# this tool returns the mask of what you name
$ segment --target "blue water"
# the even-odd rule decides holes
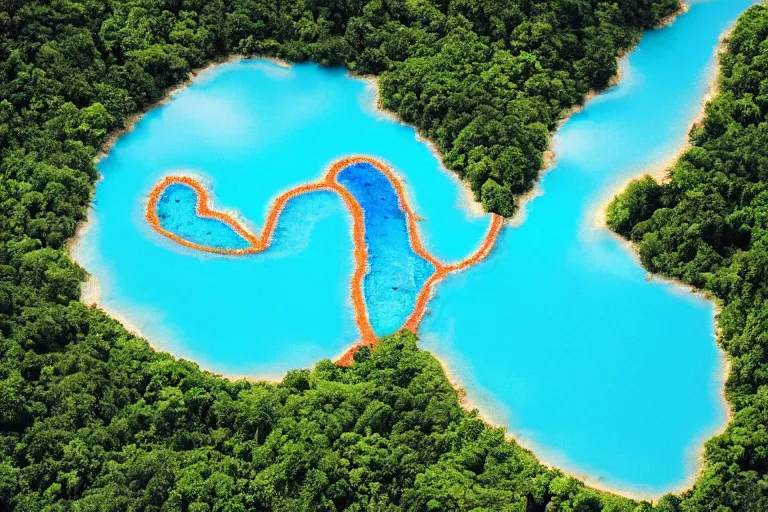
[[[506,425],[542,458],[607,486],[651,494],[679,487],[691,474],[699,445],[725,418],[711,304],[672,285],[648,279],[631,253],[593,220],[598,209],[626,179],[670,157],[680,145],[704,95],[718,37],[752,1],[710,0],[697,3],[670,27],[647,34],[625,64],[623,84],[589,103],[561,129],[554,140],[558,163],[542,180],[543,195],[532,202],[522,228],[505,228],[489,260],[440,284],[420,333],[423,345],[444,359],[482,411]],[[130,321],[157,347],[198,362],[202,367],[229,375],[279,376],[290,368],[311,366],[318,358],[339,356],[359,334],[353,321],[348,286],[353,267],[350,218],[342,201],[329,191],[292,199],[278,223],[272,247],[265,253],[240,258],[206,254],[181,247],[151,230],[142,215],[150,189],[166,174],[189,172],[206,178],[218,206],[238,211],[252,232],[258,232],[272,199],[287,189],[319,178],[334,159],[360,153],[387,161],[402,178],[428,248],[446,262],[464,258],[477,246],[489,225],[489,216],[468,214],[465,191],[409,129],[372,111],[372,90],[341,72],[303,64],[287,70],[260,60],[230,63],[205,73],[167,104],[148,113],[133,131],[121,137],[99,167],[104,179],[97,185],[91,230],[74,249],[74,255],[100,283],[100,306]],[[413,292],[431,269],[406,246],[400,213],[389,200],[375,201],[392,193],[373,176],[348,175],[345,183],[375,216],[366,215],[372,259],[364,290],[376,331],[385,333],[400,321]]]
[[[349,287],[353,267],[351,221],[344,203],[332,192],[311,193],[291,200],[281,216],[268,252],[246,256],[223,256],[186,249],[152,230],[143,214],[150,191],[167,174],[199,176],[213,196],[213,209],[235,210],[249,232],[259,233],[275,196],[298,185],[320,179],[334,160],[353,154],[368,155],[389,163],[405,184],[409,202],[419,212],[425,246],[447,262],[466,257],[483,238],[490,218],[469,214],[463,205],[466,194],[456,176],[444,171],[425,145],[417,141],[414,130],[380,116],[372,107],[374,91],[362,81],[349,79],[344,71],[322,69],[314,65],[298,65],[289,70],[258,59],[230,63],[205,72],[167,104],[148,112],[131,132],[122,136],[98,167],[103,177],[96,188],[91,230],[74,249],[74,256],[98,280],[101,307],[129,322],[159,348],[198,362],[202,367],[228,375],[279,377],[291,368],[312,366],[319,358],[340,356],[359,336],[352,312]],[[370,252],[387,265],[394,259],[387,249],[401,248],[403,275],[385,275],[374,260],[364,288],[370,300],[386,299],[381,308],[369,308],[376,332],[388,332],[405,316],[410,293],[423,278],[424,265],[413,258],[402,234],[388,222],[379,224],[366,215],[367,227],[392,233],[396,237]],[[193,199],[188,198],[185,216],[193,212]],[[205,237],[208,229],[188,236]]]
[[[396,193],[389,180],[374,167],[365,162],[346,167],[338,174],[337,181],[350,191],[364,210],[365,238],[369,253],[369,270],[364,279],[364,294],[371,324],[377,336],[391,334],[401,328],[414,307],[417,294],[431,274],[435,272],[435,267],[412,251],[408,234],[405,214],[399,205]]]
[[[195,209],[198,201],[197,192],[191,187],[182,183],[173,183],[165,188],[161,194],[157,206],[157,215],[162,228],[186,240],[197,244],[224,250],[235,250],[248,248],[250,243],[227,224],[217,219],[197,217]]]
[[[368,251],[368,272],[364,279],[364,294],[372,328],[377,336],[384,336],[395,332],[403,326],[415,305],[417,295],[427,280],[436,271],[435,266],[413,252],[407,230],[407,217],[399,204],[397,195],[388,178],[370,164],[361,162],[346,167],[337,174],[337,181],[349,191],[364,210],[365,241]],[[164,229],[188,241],[208,247],[227,250],[245,249],[251,244],[227,224],[216,219],[198,217],[195,208],[198,201],[197,192],[191,187],[182,183],[173,183],[165,188],[161,194],[157,206],[157,215]],[[282,234],[287,227],[280,226],[278,232]]]

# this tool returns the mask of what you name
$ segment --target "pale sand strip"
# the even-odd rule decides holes
[[[681,15],[686,13],[690,9],[690,5],[685,2],[685,0],[679,0],[679,5],[678,10],[670,14],[658,22],[656,28],[662,28],[670,25]]]
[[[565,475],[582,481],[584,485],[601,491],[636,500],[654,501],[666,493],[680,494],[693,486],[703,471],[704,462],[703,444],[714,435],[718,435],[724,429],[719,427],[715,433],[706,433],[692,441],[687,451],[686,464],[690,470],[688,477],[677,485],[661,493],[649,490],[620,488],[606,484],[601,478],[595,476],[584,470],[571,469],[577,466],[555,452],[543,448],[530,439],[512,432],[510,413],[497,403],[493,403],[493,397],[487,392],[467,391],[461,381],[472,380],[463,378],[454,361],[448,356],[431,351],[429,353],[438,361],[446,377],[457,393],[460,406],[467,412],[477,411],[479,419],[492,428],[503,428],[507,441],[513,441],[526,450],[543,466],[560,471]],[[715,377],[715,381],[721,391],[725,383],[725,377],[730,370],[730,362],[725,358],[725,363]],[[729,423],[732,418],[730,408],[721,392],[725,405]]]
[[[201,78],[207,73],[216,68],[225,64],[244,60],[257,59],[264,60],[283,68],[288,69],[292,68],[292,63],[272,57],[256,56],[231,55],[227,57],[215,59],[205,66],[193,70],[188,73],[187,78],[177,85],[168,90],[164,96],[156,102],[148,106],[143,110],[132,115],[126,119],[124,128],[113,131],[108,137],[103,144],[101,150],[96,157],[96,162],[101,161],[112,148],[119,137],[132,131],[135,127],[136,123],[142,119],[148,112],[160,106],[168,103],[176,95],[191,85],[197,80]]]
[[[94,159],[97,164],[112,148],[120,136],[132,131],[145,114],[156,107],[166,104],[177,94],[193,83],[194,80],[202,74],[222,64],[239,60],[241,56],[231,56],[224,59],[217,60],[201,68],[191,71],[183,82],[167,91],[163,98],[142,111],[130,116],[126,119],[124,128],[112,132],[103,143],[100,151]],[[100,305],[101,299],[101,285],[95,277],[89,274],[87,280],[81,284],[81,301],[88,306],[100,308],[117,321],[132,334],[145,339],[139,328],[124,315],[117,311],[107,310]],[[92,202],[87,207],[88,211],[86,219],[77,223],[74,235],[65,242],[65,250],[74,263],[84,267],[83,257],[78,258],[76,253],[88,251],[84,245],[87,234],[92,228],[95,222],[94,209]],[[100,174],[94,185],[94,189],[103,178]],[[156,350],[159,348],[149,343],[151,347]]]
[[[650,168],[642,171],[617,184],[598,203],[592,217],[591,228],[606,232],[621,245],[623,249],[633,256],[639,266],[642,267],[638,249],[632,242],[621,237],[607,226],[607,208],[616,196],[623,192],[631,181],[647,175],[663,184],[669,180],[669,172],[676,163],[692,146],[688,134],[702,123],[706,116],[706,105],[720,93],[720,56],[727,51],[727,40],[733,29],[732,27],[721,35],[709,73],[707,92],[702,100],[698,113],[692,118],[688,129],[679,149]],[[728,354],[718,345],[721,330],[717,322],[722,307],[717,299],[681,281],[663,276],[647,273],[647,279],[669,286],[675,292],[693,295],[713,303],[715,329],[713,336],[722,362],[714,378],[719,390],[718,396],[726,415],[725,422],[693,441],[689,461],[691,472],[688,478],[669,492],[679,494],[693,487],[705,469],[706,461],[704,457],[704,443],[711,438],[722,434],[733,419],[733,411],[725,393],[725,385],[731,370],[732,364]],[[617,490],[605,489],[611,492],[629,495]],[[643,499],[653,499],[652,495]]]
[[[712,64],[708,73],[708,80],[707,91],[701,102],[699,110],[691,120],[684,139],[681,143],[678,150],[663,158],[657,163],[620,182],[616,183],[597,204],[593,217],[592,227],[607,229],[606,216],[608,206],[616,196],[623,192],[631,181],[648,175],[661,183],[667,182],[669,178],[668,173],[677,162],[692,146],[689,137],[691,131],[702,124],[706,115],[706,106],[720,93],[720,56],[727,51],[727,40],[732,32],[732,27],[722,34],[715,50]]]
[[[191,84],[195,77],[212,68],[225,63],[242,59],[242,56],[233,56],[226,59],[214,62],[203,68],[190,74],[189,79],[167,93],[164,98],[144,111],[129,118],[124,129],[113,133],[105,142],[96,161],[101,159],[111,148],[119,136],[132,130],[138,120],[148,111],[169,101],[176,94]],[[421,135],[415,127],[408,125],[381,106],[376,77],[366,76],[351,76],[364,81],[374,89],[374,107],[385,117],[415,129],[417,140],[426,144],[439,162],[441,167],[458,181],[458,175],[444,167],[442,155],[435,144]],[[555,165],[555,157],[551,147],[553,131],[550,135],[550,147],[544,154],[544,166],[538,178],[536,187],[518,199],[519,210],[517,214],[507,222],[511,226],[520,225],[524,222],[527,202],[543,193],[538,187],[541,176]],[[444,362],[438,358],[444,372],[459,396],[462,407],[469,411],[476,409],[480,411],[471,401]],[[468,187],[461,182],[460,186],[465,192],[465,199],[462,204],[470,214],[480,216],[486,214]],[[588,475],[571,475],[583,480],[591,487],[608,492],[646,500],[649,497],[610,488],[591,480]],[[83,286],[83,302],[97,304],[100,295],[98,283],[92,278]],[[108,314],[122,323],[127,330],[142,337],[139,329],[119,313],[107,310]],[[70,248],[78,243],[78,239],[86,233],[88,221],[79,224],[75,236],[67,242]],[[278,382],[282,379],[276,377],[266,377],[229,375],[225,378]],[[688,6],[681,0],[681,10],[662,21],[661,26],[671,24],[678,15],[686,11]],[[523,446],[538,453],[542,453],[529,443],[512,435],[507,427],[507,438],[515,440]],[[565,114],[555,131],[574,113],[582,111],[585,105],[575,107]],[[276,59],[266,59],[282,67],[291,68],[290,63]],[[611,81],[611,86],[621,81],[623,68],[619,65],[619,74]],[[584,104],[598,95],[598,91],[592,91],[585,96]],[[494,426],[488,415],[480,413],[480,417],[490,426]],[[729,369],[727,360],[723,371],[726,376]],[[539,461],[545,465],[551,465],[538,456]],[[683,489],[689,487],[691,483],[686,483]],[[698,479],[698,473],[692,480]],[[158,348],[150,344],[154,350]],[[619,59],[624,59],[624,54]]]
[[[588,103],[595,98],[617,86],[626,78],[626,74],[630,71],[626,61],[633,48],[629,48],[617,56],[617,73],[613,76],[604,90],[592,90],[586,94],[581,105],[575,105],[564,113],[554,130],[550,133],[549,144],[543,155],[543,166],[532,189],[518,197],[518,209],[514,216],[508,220],[508,225],[515,228],[523,225],[527,217],[530,202],[544,194],[544,190],[541,186],[541,178],[555,167],[557,163],[556,154],[554,148],[554,136],[573,115],[582,112]],[[667,27],[673,23],[679,16],[689,11],[690,7],[684,0],[679,0],[679,9],[661,20],[656,29]]]
[[[554,138],[556,134],[570,119],[574,115],[582,112],[590,101],[615,87],[624,79],[629,70],[628,66],[625,66],[627,56],[631,53],[631,48],[617,56],[617,72],[611,79],[605,89],[588,91],[581,105],[575,105],[563,113],[556,126],[550,133],[547,149],[543,152],[543,163],[534,185],[529,191],[517,197],[517,212],[507,222],[508,226],[514,228],[521,227],[527,218],[531,202],[545,193],[541,185],[542,178],[549,172],[554,169],[557,164],[556,152],[554,146]]]
[[[415,135],[415,140],[425,145],[438,162],[440,170],[445,173],[462,193],[463,197],[459,199],[459,205],[471,219],[487,215],[480,202],[476,200],[472,191],[457,173],[447,168],[443,162],[443,156],[436,143],[422,134],[416,126],[407,123],[398,117],[396,113],[386,109],[382,104],[378,83],[378,77],[373,75],[360,75],[350,72],[347,76],[363,82],[372,94],[372,101],[369,106],[379,119],[390,121],[413,130]],[[415,207],[415,202],[411,201]]]
[[[583,482],[585,486],[619,496],[637,500],[652,500],[658,497],[658,493],[650,491],[619,489],[606,484],[599,478],[592,475],[585,471],[572,470],[576,465],[570,462],[561,455],[537,445],[534,441],[521,435],[512,433],[510,426],[512,422],[511,413],[504,410],[500,404],[494,402],[492,396],[489,392],[476,393],[476,390],[468,393],[462,386],[461,381],[473,379],[461,378],[461,371],[457,370],[456,362],[449,357],[432,352],[429,353],[437,359],[445,375],[457,393],[460,406],[467,412],[477,411],[479,419],[489,427],[503,429],[505,433],[505,439],[516,443],[525,450],[540,464],[550,469],[557,470],[566,476],[574,478]],[[676,487],[669,492],[680,492],[686,488],[681,485],[679,491]],[[476,396],[470,398],[469,393]]]

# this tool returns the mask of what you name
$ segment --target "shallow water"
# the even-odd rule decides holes
[[[212,195],[214,210],[235,211],[251,234],[260,232],[275,196],[295,186],[320,179],[333,161],[352,154],[370,155],[390,164],[403,181],[408,201],[425,220],[419,223],[426,247],[447,262],[469,255],[486,233],[489,217],[470,215],[461,205],[466,194],[455,176],[443,171],[427,147],[416,140],[414,130],[381,117],[373,108],[373,90],[362,81],[349,79],[344,72],[305,64],[286,69],[258,59],[232,63],[207,71],[169,103],[147,113],[131,132],[121,137],[99,167],[104,179],[97,185],[91,230],[73,250],[75,256],[100,283],[100,306],[127,319],[157,347],[200,363],[204,367],[224,374],[278,377],[290,368],[311,366],[320,358],[338,356],[358,338],[348,291],[353,267],[350,217],[342,201],[332,192],[318,192],[291,199],[279,219],[271,246],[265,253],[238,257],[203,253],[180,246],[153,231],[144,215],[148,194],[167,175],[189,175],[200,179]],[[389,239],[375,240],[364,294],[381,307],[368,309],[377,334],[391,333],[409,312],[413,297],[401,290],[417,288],[428,268],[411,254],[403,232],[365,216],[369,231],[377,229]],[[189,196],[186,204],[172,202],[181,209],[171,230],[184,229],[188,239],[205,244],[211,221],[189,219],[196,198]],[[239,248],[242,241],[222,223],[217,226],[229,240],[218,245]],[[398,272],[384,271],[395,262],[399,265]],[[191,235],[187,222],[202,229]],[[358,187],[353,179],[346,180],[349,188]]]
[[[199,199],[196,191],[189,186],[182,183],[174,183],[165,188],[159,199],[157,207],[157,216],[162,228],[181,237],[195,244],[223,250],[239,250],[247,248],[250,244],[229,225],[217,219],[199,217],[195,210]]]
[[[532,202],[522,228],[504,230],[490,259],[440,284],[420,333],[425,346],[446,360],[472,398],[550,461],[609,486],[652,493],[677,487],[692,473],[691,461],[702,439],[725,420],[717,373],[722,361],[714,344],[712,304],[659,282],[649,282],[636,261],[606,231],[592,227],[593,210],[619,183],[675,152],[700,104],[718,36],[751,1],[713,0],[698,3],[669,28],[648,34],[630,57],[622,85],[593,101],[559,131],[554,142],[559,164],[541,181],[545,195]],[[388,162],[402,179],[427,248],[445,262],[463,259],[479,244],[489,225],[489,216],[474,216],[461,206],[466,192],[415,137],[414,131],[372,111],[373,90],[341,72],[304,64],[287,69],[260,60],[230,63],[204,73],[169,103],[149,112],[131,133],[122,136],[98,167],[105,178],[97,185],[92,229],[72,251],[101,284],[100,305],[127,318],[157,347],[196,361],[205,368],[230,375],[279,376],[290,368],[311,366],[319,358],[337,356],[358,337],[348,291],[353,267],[350,215],[333,192],[316,192],[290,200],[278,222],[272,245],[265,253],[237,257],[208,254],[182,247],[154,232],[144,217],[145,200],[154,186],[168,173],[199,176],[214,195],[213,209],[235,210],[253,234],[264,224],[272,199],[292,187],[319,179],[332,161],[351,154],[365,154]],[[398,328],[432,267],[409,249],[399,208],[392,208],[391,187],[372,176],[338,175],[364,208],[370,272],[365,279],[365,297],[376,334],[384,334]],[[213,237],[222,246],[244,242],[233,230],[192,217],[194,197],[163,205],[177,210],[173,227],[202,243]],[[180,187],[174,194],[195,193]]]

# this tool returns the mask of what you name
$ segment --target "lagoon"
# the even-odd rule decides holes
[[[725,421],[721,376],[722,357],[715,347],[713,305],[674,286],[648,279],[633,256],[605,230],[592,223],[599,206],[628,178],[668,158],[679,147],[703,97],[718,37],[751,2],[746,0],[700,1],[670,27],[649,33],[625,63],[622,85],[596,98],[565,124],[555,137],[556,166],[542,179],[543,195],[530,203],[523,226],[505,228],[488,260],[440,282],[419,333],[424,347],[439,355],[485,416],[504,425],[544,459],[602,486],[654,495],[677,488],[693,475],[699,444]],[[207,70],[168,103],[145,114],[133,131],[120,137],[99,168],[103,178],[96,190],[90,228],[73,249],[73,255],[99,283],[99,305],[128,322],[154,345],[228,376],[280,377],[287,369],[310,366],[320,358],[338,356],[360,337],[350,297],[350,278],[354,269],[351,215],[337,193],[318,191],[290,199],[280,216],[268,251],[239,256],[204,253],[176,243],[152,229],[144,215],[150,191],[168,175],[195,176],[212,194],[214,209],[230,212],[252,233],[259,233],[278,194],[321,178],[333,161],[358,153],[387,163],[403,185],[426,249],[444,263],[461,260],[473,252],[487,232],[491,217],[467,209],[464,186],[445,169],[413,131],[373,109],[373,91],[367,83],[311,64],[285,68],[264,60],[241,60]],[[434,267],[410,251],[402,226],[404,221],[387,184],[362,171],[337,176],[364,209],[370,269],[364,287],[368,315],[378,336],[402,326],[418,290]],[[168,227],[197,242],[241,249],[246,242],[223,224],[193,218],[195,195],[187,188],[168,189],[162,208]]]
[[[388,164],[402,181],[408,203],[418,211],[423,244],[433,254],[448,263],[466,257],[481,242],[488,228],[490,217],[474,215],[462,207],[466,194],[457,177],[444,171],[427,146],[417,141],[415,131],[383,117],[373,107],[374,90],[365,81],[349,79],[344,71],[322,69],[315,65],[299,65],[289,69],[263,60],[242,60],[207,70],[168,103],[145,114],[132,131],[120,137],[98,167],[103,177],[97,186],[89,231],[73,249],[73,255],[99,283],[98,305],[129,323],[154,345],[226,375],[278,378],[289,369],[312,366],[319,358],[340,356],[359,336],[348,291],[353,265],[350,215],[337,194],[321,191],[292,199],[279,218],[269,250],[245,258],[208,254],[179,245],[153,231],[145,216],[146,201],[154,187],[169,175],[195,176],[212,195],[214,210],[231,211],[254,234],[265,224],[273,200],[288,189],[320,179],[333,161],[354,154],[369,155]],[[391,310],[393,302],[406,309],[412,300],[400,300],[368,286],[365,293],[372,300],[383,299],[378,310],[369,312],[379,335],[390,334],[405,315],[404,309]],[[170,203],[183,210],[167,221],[186,220],[197,198],[190,196],[185,203]],[[417,258],[411,260],[414,282],[424,279]],[[381,247],[404,247],[401,240],[388,239]],[[377,281],[378,272],[365,276],[368,281]],[[222,244],[239,243],[236,237]]]

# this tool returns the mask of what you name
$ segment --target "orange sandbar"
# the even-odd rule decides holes
[[[150,193],[146,209],[146,217],[150,224],[157,232],[186,247],[207,252],[234,256],[258,253],[266,250],[270,245],[278,219],[289,200],[303,194],[324,190],[337,193],[346,205],[352,217],[352,231],[354,251],[354,270],[350,288],[356,324],[361,334],[361,340],[352,347],[336,362],[340,365],[352,364],[355,352],[362,346],[374,346],[377,340],[370,322],[364,298],[363,284],[368,268],[368,253],[365,237],[363,209],[351,193],[337,182],[339,172],[349,166],[359,163],[365,163],[374,167],[388,179],[396,192],[399,206],[406,216],[409,239],[413,252],[435,266],[435,271],[419,291],[414,308],[403,327],[415,332],[424,316],[434,285],[450,273],[463,270],[485,259],[490,253],[503,226],[503,218],[493,213],[490,227],[478,249],[466,259],[456,263],[448,264],[441,262],[424,247],[417,226],[417,216],[407,202],[403,185],[386,165],[369,157],[355,156],[340,159],[333,163],[322,179],[296,187],[278,196],[270,208],[266,221],[259,235],[253,234],[231,215],[210,208],[211,198],[207,189],[195,178],[188,176],[166,176]],[[158,201],[167,187],[178,182],[191,187],[197,194],[195,212],[198,217],[215,219],[226,224],[247,241],[250,245],[243,249],[222,249],[191,242],[162,227],[157,212]]]

